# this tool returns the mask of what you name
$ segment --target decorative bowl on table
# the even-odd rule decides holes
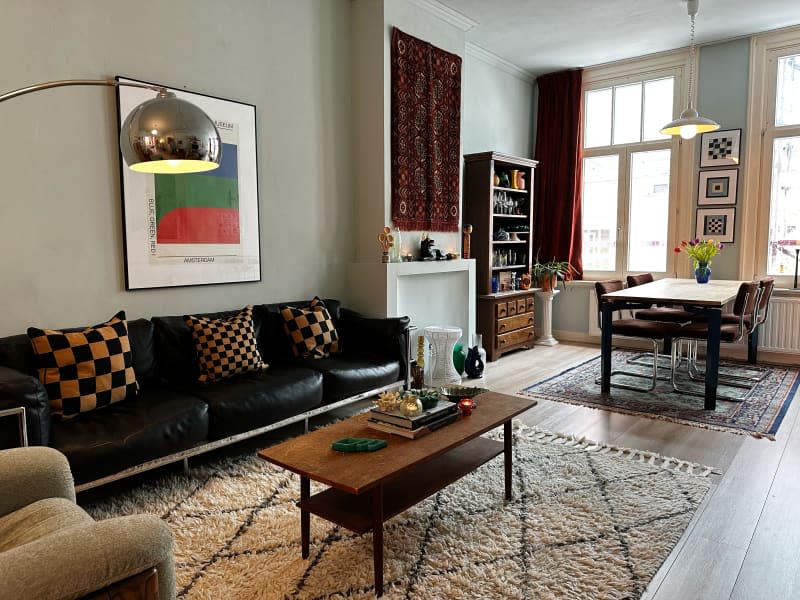
[[[489,391],[488,389],[479,387],[455,386],[445,386],[440,388],[440,394],[447,397],[452,402],[457,403],[464,399],[474,399],[474,397],[482,393]],[[477,402],[475,402],[475,406],[477,406]]]

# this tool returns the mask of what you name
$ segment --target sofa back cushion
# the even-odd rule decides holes
[[[160,316],[151,318],[155,331],[155,352],[158,375],[173,384],[189,384],[197,382],[201,372],[198,356],[191,330],[185,321],[183,316]],[[264,309],[261,305],[253,306],[252,316],[253,328],[259,351],[264,357],[264,350],[262,345],[261,332],[264,319]],[[194,316],[209,319],[222,320],[229,319],[238,315],[240,310],[198,314]]]
[[[107,322],[73,332],[29,327],[28,332],[35,353],[39,379],[44,385],[50,401],[52,415],[67,418],[134,397],[138,394],[139,388],[134,371],[125,313],[119,312]]]

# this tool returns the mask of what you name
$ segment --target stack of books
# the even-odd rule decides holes
[[[415,439],[453,422],[458,418],[458,405],[452,402],[440,399],[435,406],[422,412],[418,415],[411,417],[403,415],[399,410],[383,411],[377,408],[372,408],[366,425],[373,429],[398,435],[411,439]]]

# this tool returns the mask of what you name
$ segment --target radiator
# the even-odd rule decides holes
[[[759,348],[768,351],[800,354],[800,299],[796,298],[780,297],[773,296],[770,303],[769,312],[767,320],[761,327],[759,334]]]

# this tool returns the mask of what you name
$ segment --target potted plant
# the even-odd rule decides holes
[[[567,261],[559,261],[554,258],[551,260],[543,263],[538,261],[538,256],[531,269],[531,273],[543,291],[550,291],[556,287],[558,280],[562,280],[562,286],[564,280],[577,272],[573,266]]]

